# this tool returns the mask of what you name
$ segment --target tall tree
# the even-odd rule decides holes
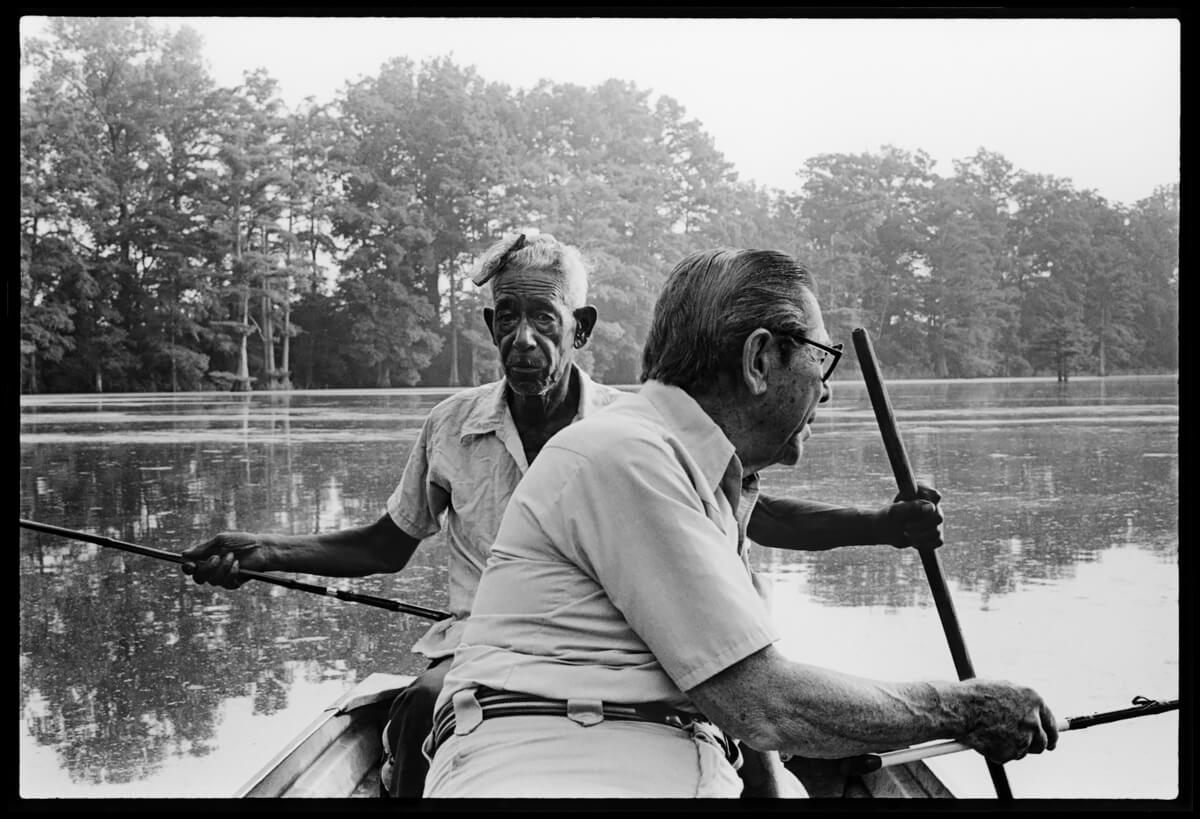
[[[194,84],[204,80],[196,39],[185,33],[171,37],[143,20],[126,18],[51,18],[48,28],[50,37],[29,47],[38,64],[28,95],[42,112],[55,111],[58,122],[70,124],[55,136],[55,148],[65,160],[76,193],[71,197],[70,228],[79,248],[87,247],[84,268],[76,284],[75,365],[86,366],[94,389],[154,387],[151,368],[133,366],[154,350],[155,329],[148,320],[159,266],[155,236],[160,234],[163,176],[156,171],[163,166],[168,123],[175,108],[161,103],[194,95]]]
[[[202,170],[212,154],[214,116],[207,102],[213,90],[213,82],[200,67],[200,40],[193,30],[184,26],[168,40],[155,74],[158,79],[149,90],[151,102],[158,112],[158,151],[147,170],[153,194],[146,207],[143,240],[147,258],[143,286],[149,298],[141,357],[156,387],[165,382],[172,391],[201,388],[210,358],[200,349],[210,345],[212,332],[206,324],[215,306],[205,259],[213,253],[212,236],[204,212],[206,192]]]
[[[1138,301],[1135,258],[1128,229],[1129,218],[1123,209],[1111,207],[1106,201],[1096,195],[1085,195],[1083,203],[1087,217],[1090,234],[1084,300],[1084,319],[1095,339],[1093,350],[1097,373],[1101,376],[1109,375],[1113,367],[1124,368],[1132,361],[1139,348],[1136,324]]]
[[[1026,340],[1026,357],[1035,368],[1050,368],[1061,382],[1068,380],[1071,371],[1087,365],[1095,334],[1084,319],[1084,302],[1087,274],[1092,261],[1090,246],[1091,238],[1084,198],[1065,180],[1039,174],[1021,173],[1014,184],[1013,195],[1017,205],[1013,217],[1017,243],[1017,285],[1021,294],[1022,337]]]
[[[1175,370],[1179,364],[1179,184],[1158,187],[1152,195],[1136,203],[1129,215],[1129,232],[1134,254],[1136,268],[1132,276],[1139,295],[1135,309],[1135,325],[1138,329],[1141,348],[1136,359],[1138,367],[1156,370]]]
[[[71,232],[72,214],[81,187],[72,180],[74,140],[62,137],[73,127],[74,117],[60,107],[61,97],[54,95],[21,102],[21,195],[20,322],[21,390],[36,393],[42,389],[44,377],[41,373],[44,365],[61,361],[64,354],[74,348],[72,316],[76,310],[61,290],[64,280],[77,277],[83,268],[79,253],[83,251]]]
[[[671,97],[660,97],[655,104],[655,115],[658,120],[666,153],[666,198],[659,207],[670,222],[671,235],[681,237],[680,248],[695,249],[690,246],[694,236],[727,235],[730,229],[740,227],[744,220],[737,218],[743,214],[730,212],[737,176],[732,165],[716,147],[714,141],[696,119],[687,119],[685,109]]]
[[[997,272],[997,251],[1003,247],[1004,224],[992,218],[995,214],[993,200],[959,179],[943,180],[934,187],[924,219],[927,237],[920,252],[925,268],[918,277],[926,326],[925,367],[935,377],[968,377],[994,375],[998,362],[997,344],[1005,324],[1014,312],[1006,301]]]
[[[328,277],[327,272],[336,253],[331,221],[332,210],[340,192],[328,159],[336,138],[336,124],[327,106],[316,105],[310,98],[301,109],[288,115],[283,146],[288,182],[284,190],[286,209],[280,238],[283,246],[283,257],[278,278],[280,289],[279,305],[282,312],[281,342],[282,346],[277,386],[291,388],[293,380],[292,338],[304,331],[304,326],[293,319],[293,301],[325,292]],[[311,360],[307,379],[312,382]],[[314,317],[319,325],[321,321],[318,312]]]
[[[682,109],[674,105],[652,108],[648,92],[614,79],[594,89],[545,82],[520,96],[519,103],[525,113],[523,141],[528,146],[523,171],[524,183],[514,192],[535,224],[561,240],[579,247],[592,268],[590,297],[601,314],[594,335],[596,344],[586,349],[582,361],[596,376],[613,383],[633,383],[640,373],[641,349],[656,296],[679,245],[671,240],[671,227],[679,218],[672,212],[670,198],[680,192],[673,186],[668,126],[683,128]]]
[[[378,296],[393,294],[424,316],[424,307],[410,301],[417,298],[429,306],[428,321],[449,348],[443,379],[458,382],[460,326],[457,307],[465,261],[488,242],[499,228],[497,217],[503,213],[507,185],[514,179],[514,143],[509,132],[508,97],[505,87],[487,83],[472,69],[464,69],[443,58],[416,65],[401,58],[384,65],[379,75],[346,88],[338,119],[344,130],[338,151],[346,197],[334,220],[336,232],[349,242],[355,274],[378,272],[361,264],[380,265],[396,286],[368,290]],[[412,365],[399,362],[404,371],[413,371]]]
[[[274,309],[280,295],[273,285],[279,256],[276,252],[280,230],[278,221],[286,206],[282,192],[288,181],[281,145],[285,125],[276,82],[262,70],[247,73],[243,84],[229,92],[217,92],[211,99],[220,119],[216,129],[219,141],[213,168],[205,180],[212,192],[208,200],[208,215],[225,248],[220,290],[228,300],[229,318],[213,322],[233,333],[237,346],[236,370],[230,378],[234,390],[247,390],[258,379],[269,389],[278,376],[273,345]],[[262,380],[250,375],[248,339],[256,331],[263,342]],[[252,317],[257,306],[259,319]]]
[[[934,179],[931,157],[921,151],[911,153],[886,145],[879,154],[844,155],[827,153],[809,160],[801,174],[803,195],[799,212],[806,221],[814,249],[828,267],[827,290],[832,291],[840,304],[858,306],[861,321],[879,341],[880,356],[902,372],[918,368],[924,358],[920,291],[917,278],[923,233],[922,212]]]

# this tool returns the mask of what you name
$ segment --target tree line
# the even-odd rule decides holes
[[[581,248],[592,269],[590,297],[601,317],[582,362],[600,381],[634,384],[653,303],[668,270],[688,252],[719,245],[780,249],[814,270],[829,332],[838,341],[865,326],[892,375],[960,377],[1168,372],[1178,368],[1178,181],[1169,182],[1131,206],[1111,202],[1062,178],[1024,171],[983,147],[941,177],[927,153],[884,146],[876,153],[819,155],[802,162],[795,193],[743,182],[699,122],[671,98],[614,79],[592,88],[546,80],[527,90],[494,83],[450,59],[391,60],[374,76],[346,83],[332,101],[309,100],[289,110],[267,71],[248,72],[236,88],[217,87],[204,64],[199,34],[185,26],[170,31],[138,18],[52,18],[46,36],[26,42],[22,52],[20,335],[22,392],[183,391],[476,384],[497,377],[497,363],[467,271],[476,255],[504,232],[533,227]]]

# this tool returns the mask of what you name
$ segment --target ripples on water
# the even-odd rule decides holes
[[[1177,378],[1082,379],[1065,386],[1045,381],[897,382],[888,387],[915,470],[945,494],[947,545],[939,553],[978,672],[1034,684],[1063,717],[1123,707],[1133,695],[1178,696],[1178,413]],[[340,692],[375,669],[411,674],[421,666],[407,650],[427,625],[418,619],[252,583],[235,592],[197,587],[166,563],[21,530],[21,794],[27,796],[218,796],[228,794]],[[447,391],[22,398],[21,517],[176,551],[225,529],[322,532],[376,520],[426,413]],[[771,579],[783,650],[803,660],[883,678],[949,677],[954,674],[917,556],[889,548],[855,547],[816,555],[756,549],[756,568]],[[1015,793],[1022,796],[1170,798],[1176,790],[1176,719],[1167,715],[1065,735],[1059,751],[1008,766]],[[837,383],[833,405],[821,410],[800,467],[764,472],[765,491],[874,507],[896,491],[864,389]],[[437,608],[445,607],[444,553],[435,539],[399,576],[316,581]],[[941,759],[936,768],[961,795],[989,796],[991,783],[976,756]]]

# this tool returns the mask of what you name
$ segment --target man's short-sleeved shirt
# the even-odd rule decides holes
[[[550,439],[510,500],[439,702],[444,703],[459,689],[481,686],[557,699],[591,699],[617,703],[662,702],[681,709],[690,707],[684,692],[779,639],[775,627],[744,562],[744,523],[750,511],[736,508],[744,497],[753,503],[757,481],[744,481],[731,441],[685,391],[650,380],[637,395],[627,395]]]
[[[462,621],[469,615],[477,587],[504,510],[514,490],[528,467],[522,443],[507,403],[504,379],[458,392],[437,405],[428,416],[413,447],[400,482],[386,503],[387,513],[399,528],[414,538],[425,539],[445,526],[448,551],[449,609],[453,617],[434,624],[412,649],[431,658],[450,656],[461,637]],[[615,388],[596,383],[574,364],[570,370],[580,380],[578,419],[585,418],[624,393]]]

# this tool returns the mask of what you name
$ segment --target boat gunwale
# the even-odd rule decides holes
[[[295,736],[251,777],[236,790],[232,798],[270,797],[282,794],[304,773],[304,769],[284,773],[290,760],[294,759],[316,741],[322,744],[313,752],[313,761],[341,735],[353,725],[355,713],[392,700],[399,691],[410,683],[413,677],[409,675],[399,675],[377,672],[369,675],[342,695]],[[282,785],[274,781],[286,777]]]

